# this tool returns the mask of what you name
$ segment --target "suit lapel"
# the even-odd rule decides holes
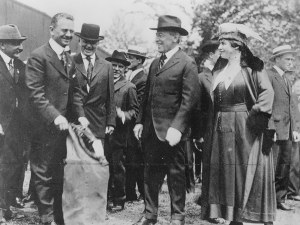
[[[62,64],[57,55],[54,51],[50,46],[48,43],[47,48],[47,53],[48,59],[49,61],[58,72],[69,79],[69,77]],[[67,62],[67,66],[69,67],[69,62]],[[68,57],[67,58],[68,60]]]
[[[1,73],[10,83],[14,84],[14,82],[13,78],[10,73],[2,57],[0,55],[0,69]]]
[[[135,75],[131,81],[131,82],[135,84],[137,81],[138,83],[139,78],[140,80],[143,75],[143,71],[140,71],[139,73]]]
[[[74,57],[75,64],[76,68],[80,73],[84,75],[85,79],[87,76],[87,74],[86,69],[85,69],[83,60],[81,55],[80,53]]]
[[[279,82],[277,83],[281,83],[280,84],[287,93],[288,95],[289,93],[288,89],[287,85],[286,85],[284,80],[277,71],[273,68],[274,75],[275,79]]]
[[[121,88],[126,85],[127,82],[125,78],[122,77],[115,83],[114,88],[115,93],[116,92]]]
[[[180,59],[180,56],[181,50],[180,50],[176,52],[167,62],[159,71],[158,70],[156,75],[159,75],[160,74],[171,67],[178,63],[179,63]]]

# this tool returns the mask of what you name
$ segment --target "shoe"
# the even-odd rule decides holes
[[[231,221],[229,225],[243,225],[243,223],[241,222]]]
[[[285,203],[277,203],[277,209],[280,209],[285,211],[289,211],[294,210],[294,207],[292,207]]]
[[[222,218],[213,218],[209,219],[210,222],[216,224],[225,224],[226,222],[226,220]]]
[[[296,195],[296,196],[291,195],[287,197],[289,198],[288,199],[296,201],[300,201],[300,195]]]
[[[22,202],[21,198],[16,197],[15,200],[11,203],[11,207],[12,206],[16,208],[24,208],[25,207],[25,203],[23,202]]]
[[[132,225],[153,225],[157,223],[157,220],[153,219],[148,219],[143,216],[144,217],[142,217],[135,223]]]
[[[185,224],[185,220],[172,220],[170,224],[171,225],[184,225]]]
[[[5,210],[3,217],[6,221],[9,220],[11,220],[13,217],[13,213],[10,209],[6,209],[8,210]]]
[[[43,225],[56,225],[58,224],[54,221],[49,222],[43,223]]]
[[[112,212],[118,212],[124,210],[125,206],[125,202],[121,203],[115,204],[113,204],[108,210]]]
[[[273,222],[265,222],[264,225],[273,225]]]
[[[126,202],[130,202],[137,201],[138,200],[137,196],[129,196],[127,197],[126,198]]]
[[[139,202],[144,201],[144,196],[142,195],[140,195],[137,200]]]
[[[34,201],[34,199],[33,194],[30,194],[26,196],[22,199],[22,201],[24,204],[30,202]]]

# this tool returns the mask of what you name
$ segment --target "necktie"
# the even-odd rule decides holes
[[[286,75],[286,74],[285,72],[282,76],[283,79],[285,84],[288,91],[289,93],[289,88],[288,79]]]
[[[14,67],[12,59],[11,59],[8,64],[9,66],[9,71],[12,77],[14,78]]]
[[[64,50],[61,54],[61,61],[65,70],[66,73],[67,71],[67,59],[65,51]]]
[[[165,54],[163,52],[159,60],[159,68],[160,70],[163,66],[166,58],[167,58]]]
[[[93,66],[91,61],[91,57],[89,56],[86,57],[86,58],[88,61],[87,76],[88,85],[92,84],[91,83],[92,74],[93,70]]]

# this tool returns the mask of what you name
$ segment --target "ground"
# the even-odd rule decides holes
[[[143,210],[143,202],[133,203],[126,203],[124,211],[113,213],[109,213],[105,225],[130,225],[137,221],[140,217]],[[192,224],[201,225],[210,225],[213,224],[208,222],[200,219],[200,213],[201,209],[198,205],[194,203],[200,194],[200,185],[197,185],[194,193],[187,194],[186,205],[186,224],[188,225]],[[294,211],[285,212],[281,210],[277,210],[277,219],[274,225],[295,225],[299,224],[300,218],[300,202],[297,202],[288,200],[288,203],[296,206]],[[23,218],[15,219],[7,224],[9,225],[16,225],[35,224],[39,224],[39,220],[36,208],[32,203],[28,203],[25,208],[21,210],[13,209],[18,215],[24,215]],[[166,184],[164,184],[160,196],[159,214],[159,218],[158,225],[165,225],[169,224],[170,216],[170,204],[169,197]]]

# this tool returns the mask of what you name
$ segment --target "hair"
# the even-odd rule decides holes
[[[69,20],[74,21],[74,17],[72,15],[65,13],[58,13],[56,14],[52,17],[50,25],[54,27],[56,27],[57,24],[60,19],[64,18]]]
[[[241,63],[241,67],[248,67],[256,71],[262,71],[264,67],[264,62],[260,59],[258,57],[254,56],[250,49],[247,46],[247,45],[241,42],[234,39],[226,39],[224,40],[228,40],[230,44],[233,48],[238,48],[238,49],[241,53],[241,57],[240,61]],[[221,59],[219,60],[218,60],[215,66],[214,70],[223,69],[221,68],[225,67],[228,61],[227,59]]]

